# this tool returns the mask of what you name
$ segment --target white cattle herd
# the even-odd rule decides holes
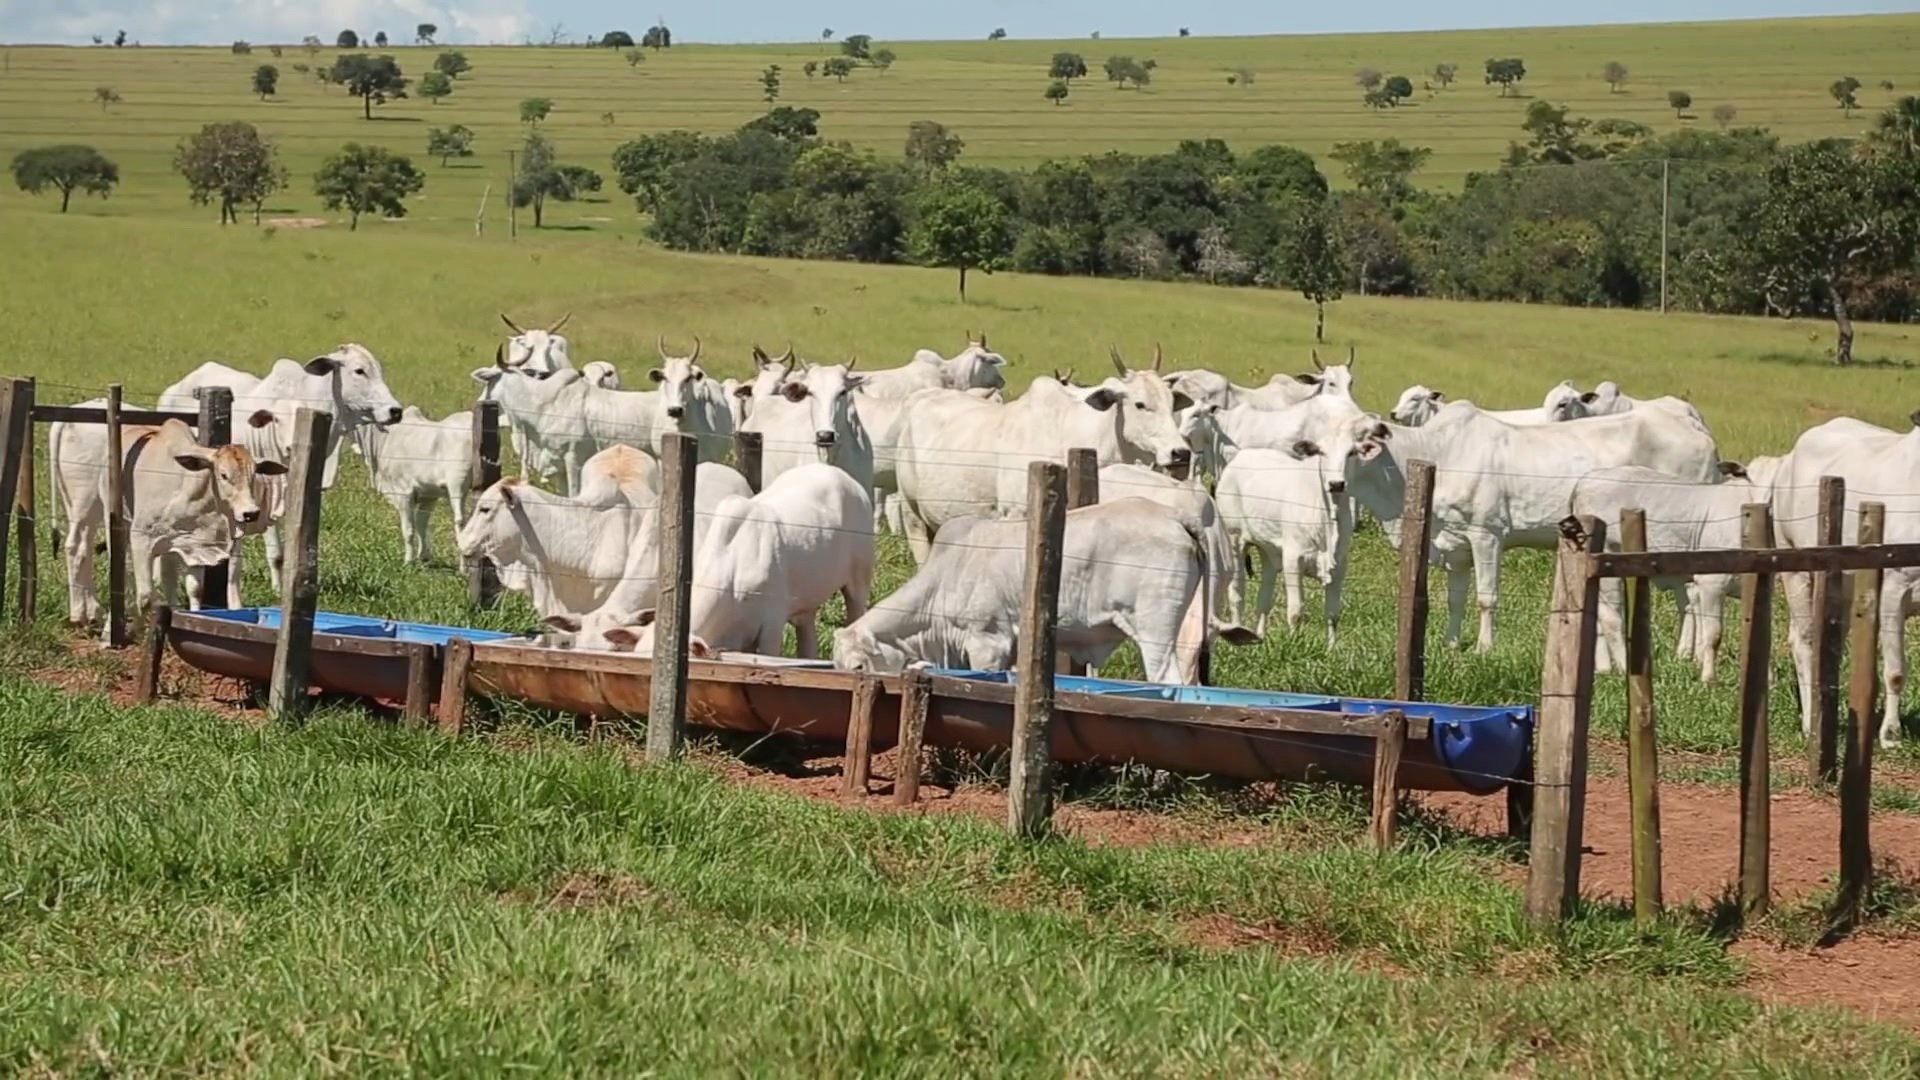
[[[1101,503],[1068,513],[1057,639],[1060,650],[1095,666],[1132,639],[1154,681],[1192,682],[1205,640],[1251,643],[1267,632],[1279,576],[1290,631],[1301,621],[1305,578],[1323,586],[1327,641],[1335,643],[1356,516],[1364,509],[1397,545],[1408,461],[1436,465],[1431,555],[1448,573],[1448,641],[1461,639],[1470,572],[1478,606],[1477,648],[1491,649],[1504,549],[1553,546],[1568,514],[1595,514],[1617,540],[1622,509],[1644,508],[1653,551],[1737,547],[1742,504],[1771,502],[1785,546],[1813,545],[1819,478],[1846,479],[1848,543],[1864,497],[1887,504],[1887,542],[1920,541],[1920,430],[1897,432],[1842,417],[1805,432],[1784,457],[1724,463],[1701,413],[1680,398],[1632,399],[1609,381],[1588,392],[1560,381],[1537,408],[1487,411],[1423,385],[1407,388],[1384,419],[1355,402],[1353,360],[1248,388],[1208,370],[1166,371],[1157,345],[1150,366],[1133,367],[1111,349],[1112,375],[1091,386],[1044,375],[1005,401],[1004,358],[973,334],[952,358],[922,349],[901,367],[874,371],[753,351],[754,375],[744,383],[708,377],[699,340],[681,355],[659,338],[648,390],[627,390],[611,363],[574,366],[562,326],[525,330],[502,315],[512,333],[473,378],[499,407],[520,466],[465,506],[473,423],[467,412],[436,420],[397,401],[373,352],[351,343],[303,363],[280,359],[265,377],[208,362],[161,394],[161,409],[192,409],[204,387],[234,392],[237,444],[204,449],[180,421],[123,433],[130,471],[124,493],[140,604],[188,569],[239,556],[243,537],[264,532],[275,586],[295,408],[332,415],[324,487],[333,485],[339,444],[353,445],[399,518],[405,560],[425,561],[432,503],[450,501],[462,560],[490,559],[508,588],[525,593],[557,645],[606,651],[650,650],[659,591],[661,439],[676,431],[699,440],[690,632],[693,652],[779,652],[785,625],[796,627],[802,656],[817,656],[817,610],[842,595],[849,622],[834,635],[834,662],[845,668],[894,673],[914,664],[1002,669],[1014,663],[1021,597],[1027,465],[1091,447],[1100,463]],[[105,430],[97,425],[56,424],[50,434],[51,485],[71,526],[66,545],[74,622],[95,619],[94,544],[107,515]],[[1890,570],[1882,598],[1883,744],[1898,738],[1905,618],[1920,598],[1920,571]],[[1713,680],[1729,578],[1660,580],[1681,604],[1681,651]],[[902,587],[869,607],[878,530],[903,533],[919,569]],[[1811,702],[1811,580],[1786,574],[1791,649],[1805,702]],[[762,489],[757,495],[727,461],[737,429],[762,435]],[[1623,660],[1618,588],[1603,594],[1600,666]],[[1252,631],[1240,626],[1249,548],[1262,558]],[[238,572],[225,603],[240,605]]]

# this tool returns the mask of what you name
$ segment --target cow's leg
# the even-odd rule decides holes
[[[281,521],[277,521],[264,532],[264,538],[271,586],[276,596],[280,594],[282,587],[283,556],[281,531],[283,526]]]
[[[1481,653],[1491,652],[1494,644],[1494,615],[1498,600],[1502,549],[1498,537],[1483,535],[1472,539],[1472,555],[1479,616],[1479,636],[1476,648]]]
[[[1625,669],[1626,644],[1623,625],[1625,602],[1624,582],[1620,579],[1605,579],[1601,584],[1598,617],[1599,630],[1595,647],[1595,673],[1607,673]]]
[[[519,476],[524,481],[531,481],[535,478],[532,473],[528,447],[528,439],[525,429],[516,424],[510,426],[510,441],[519,465]]]
[[[242,586],[244,539],[241,535],[234,535],[229,552],[229,574],[228,595],[224,600],[225,606],[231,609],[237,609],[243,606],[243,590]],[[212,601],[217,604],[223,602],[221,598],[215,597]]]
[[[1691,609],[1687,616],[1694,636],[1692,657],[1698,666],[1702,683],[1711,684],[1717,679],[1717,663],[1724,633],[1724,610],[1726,598],[1734,579],[1732,575],[1706,575],[1694,580]]]
[[[1280,556],[1278,549],[1263,542],[1255,541],[1260,560],[1260,582],[1255,604],[1256,612],[1256,632],[1264,637],[1267,632],[1268,625],[1275,599],[1275,592]]]
[[[1469,555],[1463,551],[1446,552],[1445,561],[1448,577],[1448,620],[1445,640],[1448,645],[1457,647],[1461,640],[1465,606],[1470,583],[1469,574],[1471,564]]]
[[[1788,607],[1788,641],[1800,692],[1803,736],[1811,736],[1816,705],[1813,677],[1814,648],[1811,636],[1813,628],[1812,577],[1806,573],[1785,573],[1778,576]]]
[[[390,502],[397,514],[403,546],[403,563],[410,564],[416,561],[416,538],[417,522],[414,499],[410,495],[390,497]]]
[[[1304,606],[1303,572],[1310,569],[1309,561],[1312,557],[1311,553],[1288,547],[1281,552],[1280,571],[1284,587],[1286,608],[1285,617],[1289,632],[1297,630]]]
[[[94,546],[98,529],[95,521],[77,518],[70,522],[65,541],[65,550],[68,573],[69,623],[76,626],[86,626],[97,616],[99,606],[95,583],[95,563]]]
[[[166,557],[166,552],[156,552],[154,540],[145,533],[133,532],[129,536],[128,559],[134,576],[136,612],[146,610],[151,602],[154,588],[154,570],[156,562]]]
[[[863,582],[849,584],[840,591],[846,606],[846,625],[850,625],[865,615],[868,611],[870,599],[870,584]]]
[[[1904,688],[1905,664],[1904,644],[1908,594],[1912,584],[1905,574],[1888,574],[1889,584],[1895,586],[1881,596],[1879,642],[1881,654],[1883,693],[1882,720],[1879,733],[1879,743],[1882,748],[1891,748],[1897,745],[1900,734],[1901,699]]]
[[[1346,574],[1346,559],[1329,553],[1322,555],[1324,593],[1323,602],[1328,634],[1328,646],[1331,651],[1336,642],[1339,624],[1343,609],[1344,581]]]
[[[905,505],[902,509],[902,523],[912,556],[917,565],[924,565],[930,554],[933,537],[930,529],[915,507]]]

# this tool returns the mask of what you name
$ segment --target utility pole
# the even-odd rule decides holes
[[[1664,315],[1668,309],[1668,248],[1670,159],[1662,158],[1662,213],[1661,236],[1660,289],[1660,312]]]
[[[517,239],[517,205],[513,195],[513,186],[516,175],[516,151],[508,150],[509,166],[507,200],[509,204],[510,228],[510,239]],[[1664,312],[1664,269],[1663,272],[1663,300],[1662,309]]]

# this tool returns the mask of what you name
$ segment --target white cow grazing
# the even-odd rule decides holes
[[[129,537],[128,561],[134,572],[137,604],[144,610],[152,597],[157,566],[165,598],[172,603],[175,560],[190,567],[209,566],[229,558],[241,528],[261,525],[268,512],[255,495],[255,476],[283,476],[286,467],[277,460],[256,461],[243,445],[201,448],[185,423],[173,419],[158,427],[122,426],[127,468],[124,491]],[[63,510],[69,523],[66,539],[70,621],[82,626],[98,616],[100,606],[94,587],[95,541],[109,517],[109,442],[104,424],[54,424],[48,436],[54,504]],[[271,414],[262,411],[249,418],[250,427],[272,424]],[[105,407],[102,400],[84,403],[88,407]]]
[[[875,555],[871,507],[867,492],[839,469],[814,462],[789,471],[752,498],[730,497],[716,506],[710,531],[696,552],[689,616],[689,654],[702,657],[725,651],[750,651],[778,656],[782,648],[784,627],[791,622],[797,630],[800,657],[818,656],[817,611],[835,592],[844,596],[849,620],[866,614]],[[605,631],[602,636],[620,650],[647,653],[653,649],[653,611],[641,611],[629,626]]]
[[[1102,466],[1127,461],[1183,473],[1193,457],[1174,420],[1175,409],[1186,404],[1151,370],[1128,371],[1116,348],[1111,357],[1119,374],[1083,395],[1045,377],[1036,379],[1024,397],[1001,405],[950,392],[923,392],[908,400],[897,434],[897,472],[905,530],[916,559],[925,561],[935,532],[948,521],[963,516],[1022,514],[1026,507],[1026,464],[1035,460],[1064,462],[1069,448],[1092,448]]]
[[[1317,579],[1325,590],[1324,610],[1329,648],[1335,643],[1343,605],[1344,581],[1355,523],[1351,501],[1336,482],[1342,478],[1337,465],[1314,453],[1301,458],[1281,450],[1254,447],[1235,454],[1219,477],[1215,493],[1226,528],[1236,540],[1235,550],[1250,544],[1261,553],[1261,579],[1255,605],[1255,632],[1265,637],[1275,598],[1276,571],[1285,584],[1287,628],[1297,630],[1303,609],[1303,575]]]
[[[1776,480],[1774,499],[1775,520],[1780,540],[1792,548],[1817,545],[1819,481],[1825,475],[1838,476],[1846,482],[1846,497],[1841,543],[1858,544],[1860,504],[1875,501],[1885,505],[1885,544],[1920,542],[1920,413],[1915,413],[1913,430],[1898,432],[1851,418],[1836,418],[1802,433]],[[1895,568],[1884,571],[1879,613],[1879,639],[1883,700],[1879,742],[1885,748],[1897,743],[1901,734],[1900,709],[1905,679],[1905,620],[1920,609],[1920,568]],[[1812,580],[1807,574],[1784,575],[1790,615],[1789,639],[1803,702],[1803,733],[1811,733],[1814,693],[1812,685]]]
[[[1580,418],[1588,415],[1581,403],[1581,395],[1570,379],[1550,388],[1540,408],[1501,410],[1480,410],[1483,414],[1516,425],[1537,425]],[[1388,417],[1396,423],[1411,427],[1422,427],[1446,405],[1445,394],[1418,383],[1404,390]]]
[[[1454,402],[1423,428],[1391,425],[1369,414],[1347,420],[1317,441],[1338,473],[1345,472],[1345,489],[1398,538],[1397,525],[1404,504],[1406,462],[1425,459],[1436,466],[1431,549],[1449,570],[1449,642],[1458,641],[1463,617],[1469,564],[1477,587],[1480,618],[1479,651],[1492,649],[1502,550],[1508,547],[1552,547],[1558,543],[1560,522],[1568,516],[1573,488],[1579,479],[1597,469],[1625,465],[1643,465],[1678,479],[1709,483],[1718,473],[1718,457],[1712,437],[1690,423],[1655,409],[1568,424],[1516,425],[1487,416],[1468,402]]]
[[[994,389],[1004,386],[1004,357],[989,350],[984,333],[976,338],[969,332],[967,347],[950,359],[932,350],[919,349],[911,361],[901,367],[868,373],[864,394],[873,398],[903,399],[921,390],[943,388],[955,390]]]
[[[1209,621],[1200,602],[1205,529],[1201,521],[1144,498],[1123,498],[1067,513],[1055,646],[1076,661],[1098,667],[1127,639],[1138,644],[1148,680],[1189,684],[1197,679],[1199,654]],[[1016,657],[1026,553],[1024,521],[969,517],[953,520],[934,543],[929,557],[910,581],[834,636],[834,664],[844,669],[896,674],[912,663],[991,670],[1010,669]],[[1256,640],[1241,627],[1221,626],[1220,635],[1237,645]]]
[[[581,368],[582,374],[590,384],[602,389],[617,390],[621,388],[621,381],[616,367],[609,361],[591,361]]]
[[[1242,596],[1241,565],[1214,497],[1201,485],[1197,475],[1181,481],[1141,465],[1122,463],[1102,467],[1099,471],[1099,494],[1101,503],[1127,498],[1144,498],[1164,506],[1181,515],[1201,522],[1208,573],[1208,591],[1215,616],[1223,623],[1235,622]]]
[[[1565,402],[1563,408],[1564,415],[1556,416],[1556,420],[1624,414],[1638,408],[1658,408],[1688,419],[1705,429],[1706,425],[1703,417],[1691,403],[1672,395],[1651,399],[1638,399],[1625,395],[1616,382],[1603,381],[1592,391],[1578,394]],[[1571,383],[1563,384],[1571,388]]]
[[[430,519],[435,501],[448,501],[455,531],[463,524],[473,446],[472,412],[458,412],[435,422],[417,407],[408,405],[397,425],[362,427],[359,445],[376,490],[398,513],[406,563],[429,561]]]
[[[1606,525],[1609,550],[1620,550],[1622,509],[1637,508],[1646,511],[1648,551],[1687,551],[1742,547],[1743,538],[1742,506],[1771,501],[1774,478],[1785,459],[1757,458],[1744,467],[1723,463],[1724,480],[1708,483],[1682,481],[1662,472],[1638,466],[1612,467],[1591,472],[1576,483],[1569,508],[1573,514],[1598,516]],[[1653,583],[1673,593],[1683,615],[1679,651],[1697,664],[1702,682],[1714,682],[1722,637],[1725,598],[1739,580],[1735,575],[1703,575],[1696,578],[1656,578]],[[1626,648],[1623,625],[1624,588],[1619,578],[1602,582],[1600,617],[1599,670],[1625,666]]]
[[[539,616],[582,614],[596,610],[619,583],[644,510],[658,499],[655,460],[633,447],[613,446],[590,459],[581,471],[584,487],[576,497],[551,494],[515,478],[504,478],[482,493],[471,516],[457,534],[460,553],[465,560],[492,559],[506,588],[527,592]]]
[[[653,452],[657,455],[661,449],[661,439],[670,430],[694,436],[698,442],[699,460],[705,462],[719,461],[730,455],[733,430],[731,409],[721,389],[709,379],[698,363],[702,345],[696,336],[692,353],[685,357],[670,356],[662,336],[656,343],[663,365],[649,371],[649,379],[659,387],[659,399],[666,423],[656,430]]]
[[[472,371],[472,378],[491,387],[491,397],[499,402],[503,413],[529,432],[529,453],[542,450],[552,453],[561,465],[568,493],[580,493],[584,461],[600,451],[613,446],[632,446],[658,455],[659,438],[674,427],[666,417],[660,391],[619,391],[596,388],[577,369],[541,374],[497,365]]]
[[[816,461],[842,469],[868,492],[874,489],[874,449],[854,399],[864,376],[851,373],[850,365],[806,365],[797,376],[779,384],[777,392],[755,400],[745,430],[762,434],[762,487],[790,470]]]

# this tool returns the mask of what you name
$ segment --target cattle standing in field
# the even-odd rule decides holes
[[[655,460],[633,447],[613,446],[587,461],[581,471],[583,486],[577,497],[551,494],[512,477],[501,480],[480,495],[471,517],[458,529],[459,551],[465,560],[492,559],[508,589],[527,592],[539,616],[582,614],[598,609],[620,582],[640,516],[658,498]]]
[[[1075,661],[1098,667],[1127,639],[1137,643],[1148,680],[1189,684],[1197,680],[1199,653],[1211,624],[1200,598],[1204,575],[1205,527],[1200,521],[1143,498],[1125,498],[1067,512],[1055,644]],[[1006,671],[1016,659],[1026,557],[1026,521],[969,518],[950,521],[914,577],[834,636],[834,660],[841,669],[896,674],[912,663]],[[1239,626],[1220,626],[1220,635],[1238,645],[1258,640]]]
[[[1193,455],[1180,434],[1173,413],[1189,403],[1166,386],[1156,370],[1128,371],[1116,348],[1111,355],[1118,374],[1087,393],[1070,391],[1048,377],[1036,379],[1025,396],[1011,403],[999,404],[949,392],[925,391],[909,399],[898,424],[897,469],[905,532],[917,560],[925,561],[935,533],[948,521],[963,516],[1002,516],[1025,511],[1025,465],[1032,460],[1064,461],[1069,448],[1094,448],[1101,465],[1133,461],[1184,475]]]
[[[1603,380],[1594,390],[1583,393],[1575,392],[1558,403],[1557,420],[1616,415],[1632,412],[1637,408],[1657,408],[1690,420],[1705,430],[1705,421],[1696,408],[1684,399],[1670,395],[1652,399],[1635,399],[1623,393],[1617,383]],[[1562,385],[1571,390],[1573,385],[1569,382]]]
[[[1909,420],[1916,428],[1901,433],[1851,418],[1835,418],[1801,434],[1776,480],[1773,504],[1777,533],[1787,547],[1817,546],[1819,482],[1823,476],[1839,476],[1846,484],[1841,544],[1858,544],[1860,504],[1877,501],[1885,506],[1884,544],[1920,542],[1920,411]],[[1878,742],[1885,748],[1896,744],[1901,734],[1900,713],[1905,671],[1905,620],[1920,608],[1920,568],[1903,567],[1884,570],[1878,621],[1883,700]],[[1801,692],[1803,733],[1811,733],[1816,696],[1812,683],[1813,636],[1812,579],[1806,574],[1782,574],[1789,607],[1789,640]]]
[[[1314,394],[1284,408],[1272,409],[1244,403],[1230,407],[1196,404],[1180,414],[1180,433],[1194,452],[1194,470],[1218,478],[1237,451],[1259,448],[1291,451],[1295,444],[1362,412],[1352,396],[1354,379],[1350,365],[1321,366]]]
[[[1219,477],[1215,494],[1225,526],[1239,546],[1250,545],[1260,553],[1261,579],[1255,604],[1255,632],[1265,637],[1274,603],[1276,574],[1284,581],[1287,629],[1296,630],[1303,611],[1303,576],[1312,576],[1324,588],[1324,612],[1329,648],[1335,643],[1343,605],[1344,580],[1355,525],[1350,498],[1340,489],[1338,467],[1313,452],[1302,458],[1283,451],[1257,447],[1235,453]]]
[[[865,376],[852,374],[852,365],[807,365],[796,377],[777,383],[775,392],[755,400],[744,430],[762,434],[761,478],[763,487],[787,471],[817,461],[842,469],[868,492],[874,490],[874,447],[855,402]]]
[[[845,598],[849,620],[866,613],[875,556],[871,505],[867,492],[838,468],[816,463],[790,470],[750,499],[731,496],[715,508],[711,527],[695,556],[688,620],[690,654],[702,657],[731,650],[780,655],[785,625],[796,626],[800,657],[818,656],[817,610],[837,592]],[[652,651],[654,611],[641,611],[628,626],[604,631],[602,636],[620,651]]]
[[[656,343],[663,365],[649,372],[649,379],[659,387],[660,404],[667,422],[657,430],[651,450],[658,456],[663,436],[670,430],[695,437],[701,462],[717,462],[729,456],[733,431],[732,411],[720,388],[698,364],[701,348],[700,340],[695,336],[693,352],[684,358],[669,354],[662,336]]]
[[[1305,400],[1318,392],[1320,381],[1319,376],[1275,374],[1261,387],[1248,387],[1232,383],[1224,376],[1206,369],[1191,369],[1171,373],[1165,376],[1168,385],[1177,392],[1183,393],[1199,407],[1211,406],[1223,410],[1244,406],[1255,409],[1272,410],[1282,409]]]
[[[243,445],[201,448],[185,423],[173,419],[157,427],[122,426],[125,451],[123,492],[129,539],[128,560],[134,572],[137,604],[144,609],[153,596],[156,567],[167,602],[173,602],[175,561],[191,567],[211,566],[229,558],[241,529],[261,526],[268,513],[255,494],[255,476],[283,476],[286,467],[277,460],[256,461]],[[48,436],[54,501],[70,522],[66,542],[70,621],[85,625],[98,616],[100,606],[94,587],[95,540],[110,518],[108,432],[103,424],[55,424]],[[248,418],[249,428],[273,424],[272,414],[262,410]],[[104,407],[104,400],[84,403],[84,407]]]
[[[1423,428],[1392,425],[1366,414],[1343,422],[1318,441],[1345,490],[1389,529],[1396,540],[1405,494],[1404,463],[1427,459],[1436,466],[1431,549],[1449,571],[1449,642],[1458,642],[1463,618],[1469,566],[1477,589],[1480,621],[1479,650],[1492,649],[1502,553],[1506,547],[1554,547],[1559,541],[1559,523],[1567,518],[1576,481],[1597,469],[1639,464],[1681,480],[1708,483],[1718,474],[1718,457],[1712,437],[1691,423],[1657,409],[1570,423],[1523,427],[1495,419],[1466,402],[1454,402]]]
[[[909,363],[900,367],[868,373],[864,394],[869,397],[884,399],[904,399],[921,390],[942,388],[963,391],[974,389],[996,389],[1004,386],[1004,357],[988,349],[985,334],[975,338],[969,333],[967,347],[951,358],[942,358],[936,351],[920,349]]]
[[[525,330],[502,312],[499,319],[513,332],[496,350],[496,365],[504,369],[514,369],[537,375],[550,375],[557,372],[573,370],[569,340],[558,332],[572,316],[568,313],[547,329]],[[531,443],[529,427],[525,420],[507,416],[510,443],[520,464],[520,479],[543,482],[559,464],[545,449]],[[482,389],[481,400],[492,400],[494,385],[489,383]],[[601,385],[596,376],[588,375],[588,381]]]
[[[359,447],[376,490],[398,513],[406,563],[430,561],[430,519],[435,501],[448,501],[456,533],[464,520],[473,451],[472,412],[458,412],[435,422],[417,407],[407,406],[399,423],[386,426],[371,425],[361,428]]]
[[[1566,380],[1549,389],[1540,408],[1501,410],[1480,410],[1483,414],[1511,424],[1526,426],[1566,421],[1591,415],[1582,403],[1582,396],[1571,380]],[[1403,392],[1388,417],[1394,422],[1409,427],[1425,426],[1447,404],[1444,393],[1416,383]]]
[[[473,379],[491,386],[490,397],[499,402],[504,415],[528,432],[529,455],[548,451],[559,461],[569,493],[581,492],[583,464],[595,454],[613,446],[635,447],[656,454],[660,437],[676,425],[666,417],[660,391],[620,391],[595,388],[577,369],[537,375],[520,368],[496,366],[472,371]]]

